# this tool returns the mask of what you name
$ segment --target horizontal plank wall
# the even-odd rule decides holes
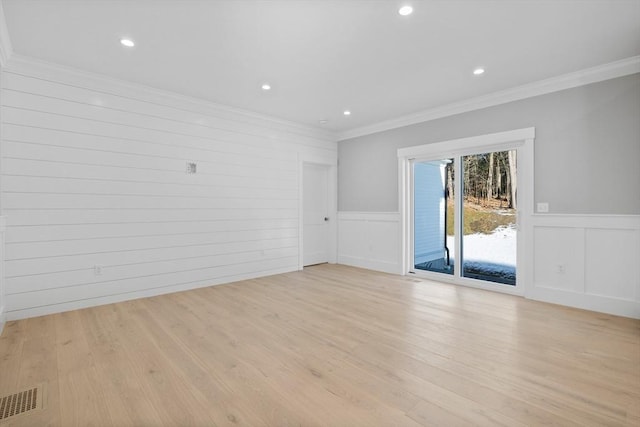
[[[400,214],[396,212],[338,212],[338,263],[390,273],[401,274],[402,270],[400,253],[401,247]]]
[[[525,290],[527,297],[534,299],[640,319],[640,215],[533,215],[533,284]]]
[[[4,216],[0,216],[0,334],[2,334],[6,320],[6,302],[4,278],[5,277],[4,258],[4,243],[6,223]],[[0,2],[0,106],[2,105],[3,95],[2,96],[3,76],[3,71],[8,59],[12,52],[11,46],[6,28],[6,23],[4,17],[4,13]],[[2,164],[1,160],[2,156],[2,142],[3,138],[2,127],[2,111],[0,107],[0,190],[2,187]],[[2,202],[0,196],[0,215],[2,212]]]
[[[3,71],[2,108],[3,134],[2,159],[2,212],[7,218],[6,247],[6,300],[8,320],[295,270],[298,266],[298,208],[299,158],[336,159],[337,147],[330,134],[292,124],[146,88],[33,61],[17,58]],[[187,163],[196,163],[196,174],[187,173]]]

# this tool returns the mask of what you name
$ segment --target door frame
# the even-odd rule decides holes
[[[299,223],[298,228],[298,270],[303,270],[304,266],[304,217],[303,213],[304,207],[304,164],[310,164],[327,168],[328,190],[329,235],[328,242],[328,262],[334,265],[337,261],[337,158],[332,158],[299,154],[298,159],[298,177],[299,181],[298,214]]]
[[[403,275],[411,273],[435,280],[511,294],[524,295],[529,283],[533,282],[533,232],[531,224],[534,201],[534,149],[535,127],[513,130],[398,149],[399,197],[401,224],[401,266]],[[413,198],[411,194],[413,190],[413,172],[412,163],[416,160],[435,160],[465,155],[510,150],[517,150],[518,161],[517,168],[518,179],[517,202],[518,209],[517,224],[518,237],[517,246],[517,255],[516,286],[499,284],[463,277],[448,277],[444,274],[425,272],[413,272],[412,260],[413,228]],[[455,222],[460,225],[462,206],[457,202]],[[455,178],[458,195],[460,188],[460,168],[457,166]],[[461,257],[456,252],[455,261],[456,272],[460,272]],[[457,242],[456,249],[460,248],[461,237],[459,231],[456,235]]]

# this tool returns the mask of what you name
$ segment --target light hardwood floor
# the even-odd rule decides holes
[[[489,426],[556,425],[567,426],[640,425],[640,321],[535,302],[516,297],[336,265],[321,265],[293,273],[8,323],[0,340],[0,397],[45,381],[48,389],[47,409],[5,420],[0,425],[57,426],[188,426],[240,425],[251,426]]]

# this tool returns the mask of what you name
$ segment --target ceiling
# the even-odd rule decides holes
[[[359,0],[259,1],[137,0],[1,0],[14,53],[33,57],[292,121],[342,132],[428,109],[630,57],[640,55],[640,0],[493,0],[371,1]],[[415,12],[409,16],[399,16],[398,7],[411,3]],[[134,48],[125,48],[118,41],[125,36],[137,42]],[[487,70],[483,75],[475,76],[472,72],[479,65]],[[265,81],[273,87],[268,93],[260,88]],[[351,110],[351,116],[343,116],[343,110]]]

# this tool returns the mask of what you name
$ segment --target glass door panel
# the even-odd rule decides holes
[[[414,191],[413,200],[413,217],[414,269],[442,273],[452,275],[454,271],[454,213],[455,207],[453,195],[454,183],[453,185],[454,172],[453,159],[441,159],[443,160],[415,162],[413,166],[413,187]]]
[[[517,235],[516,220],[517,216],[516,193],[517,189],[516,174],[516,150],[461,156],[462,174],[462,247],[461,254],[462,276],[475,279],[510,285],[516,285],[516,271]]]

